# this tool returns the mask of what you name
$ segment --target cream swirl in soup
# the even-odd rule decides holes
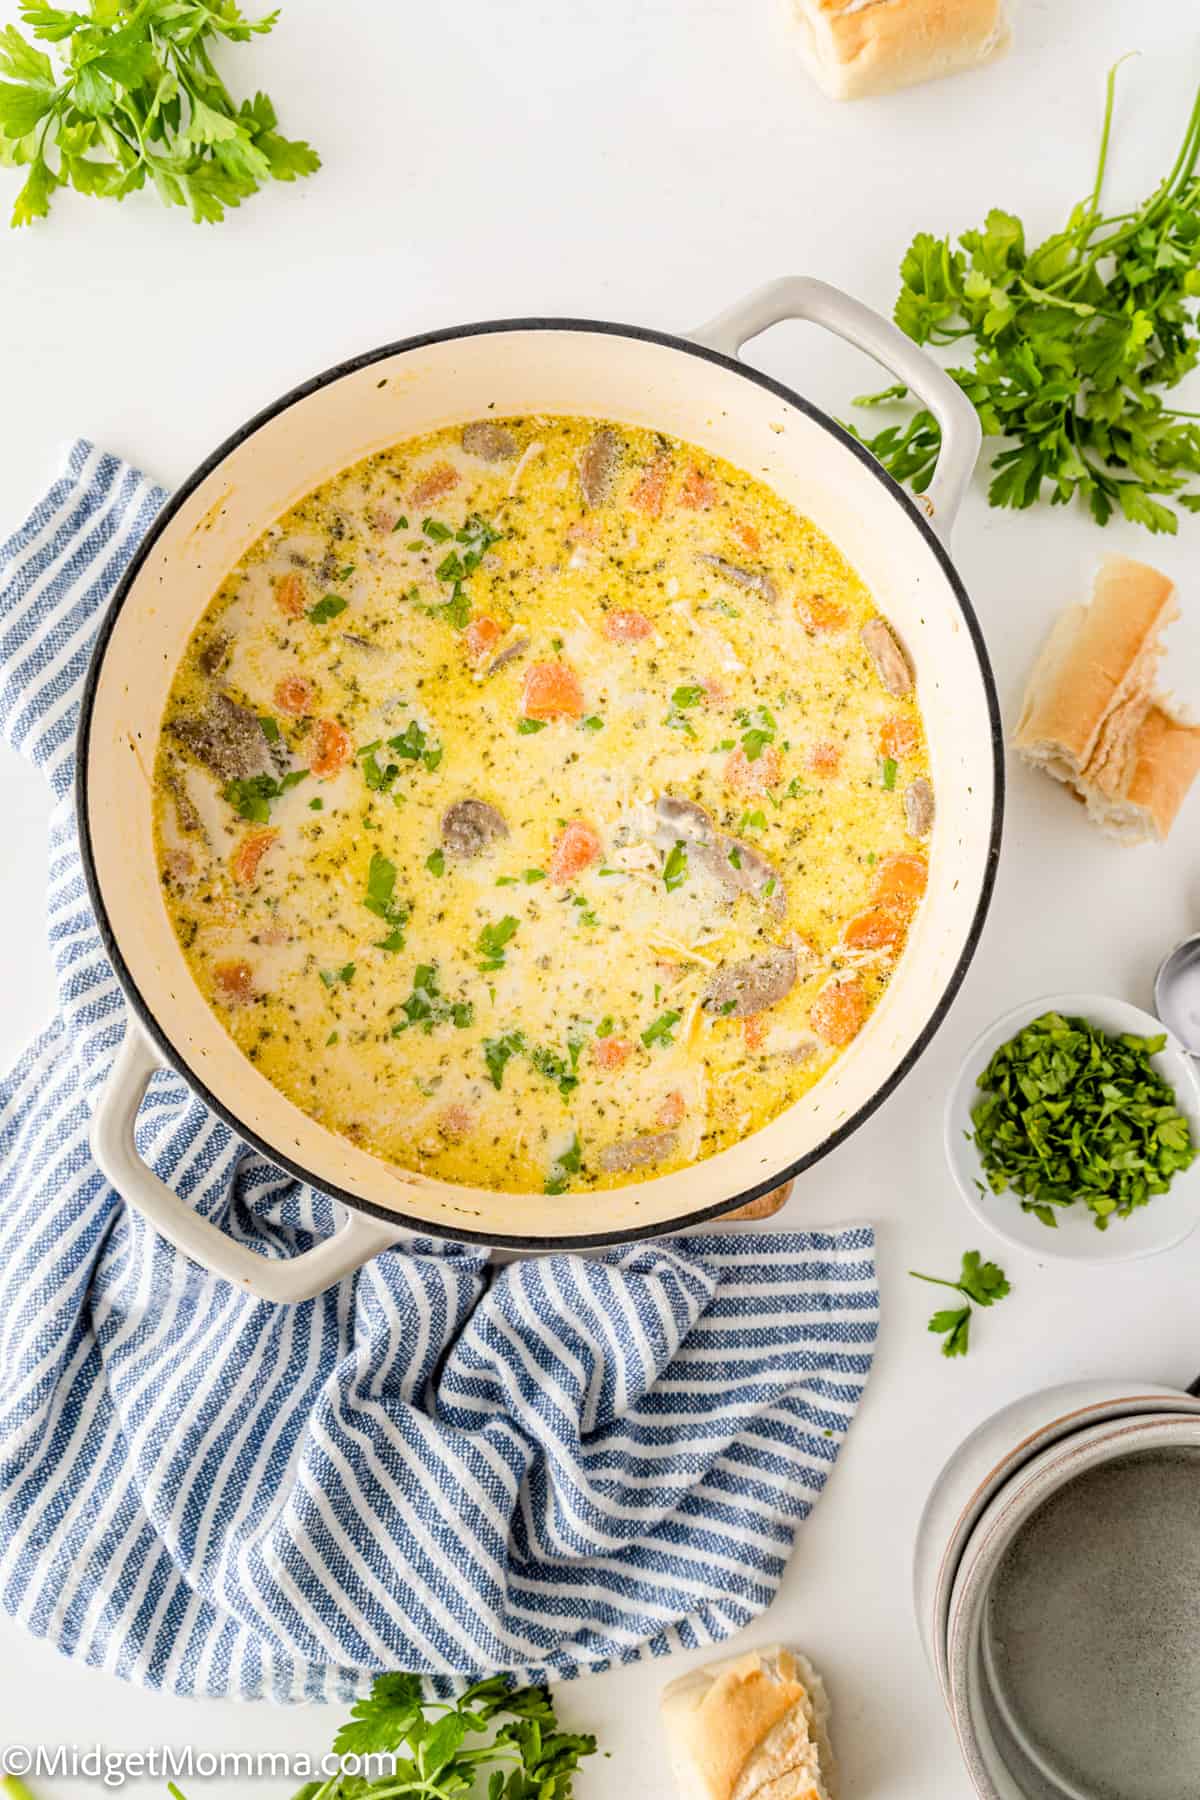
[[[195,981],[245,1056],[302,1111],[390,1163],[441,1179],[509,1192],[604,1188],[685,1167],[734,1143],[804,1096],[862,1029],[892,975],[924,889],[934,800],[909,657],[862,584],[824,534],[754,477],[670,437],[592,419],[492,418],[397,445],[328,480],[264,533],[232,571],[197,626],[172,685],[156,762],[156,821],[165,902]]]

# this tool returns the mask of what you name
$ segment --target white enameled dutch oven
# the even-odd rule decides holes
[[[521,1249],[578,1248],[663,1233],[713,1217],[775,1187],[837,1144],[888,1095],[930,1039],[959,985],[983,925],[998,853],[1002,798],[1002,746],[997,700],[979,627],[944,545],[979,449],[979,423],[960,389],[894,327],[829,285],[796,277],[771,284],[688,338],[596,321],[516,320],[463,326],[388,345],[320,375],[267,408],[219,448],[164,508],[120,586],[101,630],[82,705],[77,802],[86,872],[100,928],[130,1005],[127,1036],[94,1116],[92,1146],[103,1172],[166,1238],[202,1264],[273,1300],[311,1296],[412,1229]],[[601,415],[689,439],[755,474],[819,525],[849,558],[909,647],[930,742],[937,806],[928,894],[894,980],[860,1037],[810,1095],[748,1139],[695,1167],[599,1194],[505,1195],[440,1182],[392,1168],[306,1117],[243,1058],[193,983],[162,903],[152,832],[151,775],[168,685],[196,622],[227,571],[271,521],[332,473],[396,441],[478,417],[493,413]],[[133,1122],[151,1074],[166,1062],[243,1137],[276,1162],[345,1203],[346,1221],[332,1238],[288,1262],[258,1257],[200,1218],[143,1165],[134,1149]],[[796,393],[738,361],[743,343],[784,318],[814,321],[870,353],[916,393],[942,426],[942,452],[928,494],[914,502],[843,429]]]

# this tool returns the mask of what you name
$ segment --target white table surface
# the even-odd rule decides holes
[[[887,310],[901,253],[915,229],[967,228],[998,203],[1049,231],[1090,185],[1105,69],[1126,49],[1145,53],[1125,70],[1115,137],[1113,194],[1139,199],[1172,161],[1197,76],[1195,0],[1016,0],[1016,45],[1005,62],[965,78],[852,108],[827,104],[801,74],[788,19],[767,0],[459,0],[451,7],[288,0],[275,37],[237,54],[237,78],[269,87],[288,130],[317,142],[327,165],[316,179],[264,195],[213,229],[137,197],[117,207],[62,198],[49,225],[0,238],[0,537],[49,478],[59,444],[82,432],[174,484],[223,436],[289,385],[352,352],[426,328],[500,315],[575,313],[683,330],[778,273],[816,273]],[[1145,1003],[1159,952],[1200,921],[1200,800],[1194,799],[1168,849],[1121,850],[1094,834],[1059,788],[1012,765],[1005,851],[988,929],[960,996],[932,1047],[884,1109],[799,1184],[788,1222],[823,1225],[863,1215],[879,1225],[884,1314],[875,1373],[842,1459],[799,1541],[778,1602],[745,1641],[791,1640],[811,1652],[831,1681],[847,1800],[965,1800],[969,1789],[916,1639],[908,1592],[917,1512],[944,1457],[974,1423],[1021,1392],[1075,1376],[1141,1374],[1185,1384],[1200,1367],[1195,1303],[1200,1236],[1166,1258],[1100,1271],[1004,1255],[1015,1293],[980,1322],[968,1361],[945,1363],[925,1329],[931,1291],[905,1278],[908,1266],[953,1274],[962,1250],[980,1241],[946,1176],[940,1141],[941,1102],[968,1041],[1003,1008],[1040,991],[1101,988]],[[1169,541],[1118,523],[1102,535],[1077,511],[991,512],[979,483],[961,521],[955,553],[986,630],[1009,722],[1039,637],[1060,605],[1083,595],[1102,549],[1150,557],[1176,576],[1191,618],[1172,630],[1171,675],[1200,700],[1199,518]],[[337,1720],[331,1710],[187,1702],[147,1695],[69,1664],[0,1623],[0,1741],[142,1749],[161,1742],[211,1749],[324,1750]],[[38,777],[0,748],[0,935],[6,947],[0,1050],[7,1061],[46,1015],[53,995],[42,929],[46,803]],[[564,1689],[560,1710],[610,1750],[579,1783],[583,1800],[670,1791],[654,1713],[664,1668],[636,1667]],[[850,352],[793,325],[756,344],[754,359],[835,412],[877,377]],[[190,1800],[245,1796],[241,1778],[189,1783]],[[96,1782],[41,1782],[46,1800],[97,1792]]]

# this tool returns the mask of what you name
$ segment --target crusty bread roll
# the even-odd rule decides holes
[[[760,1220],[773,1216],[787,1203],[792,1191],[793,1183],[789,1181],[739,1208],[722,1216],[724,1222]]]
[[[822,1681],[805,1659],[778,1645],[714,1663],[669,1683],[661,1698],[663,1720],[681,1800],[834,1800],[832,1781],[833,1757],[828,1735],[830,1706]]]
[[[1127,843],[1166,836],[1200,766],[1200,727],[1175,717],[1155,690],[1163,630],[1178,611],[1170,578],[1147,564],[1112,556],[1099,570],[1090,606],[1069,607],[1056,622],[1031,674],[1013,743],[1024,759],[1072,787],[1085,803],[1090,817]]]
[[[841,100],[872,96],[961,71],[984,62],[1008,45],[1009,37],[1002,0],[793,0],[801,32],[801,51],[810,73],[830,98]]]

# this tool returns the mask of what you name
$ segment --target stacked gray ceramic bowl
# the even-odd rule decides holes
[[[1020,1400],[983,1424],[957,1451],[940,1476],[920,1521],[915,1566],[915,1598],[922,1639],[944,1694],[974,1786],[983,1800],[1177,1800],[1200,1791],[1200,1614],[1200,1399],[1152,1384],[1092,1382],[1060,1387]]]

